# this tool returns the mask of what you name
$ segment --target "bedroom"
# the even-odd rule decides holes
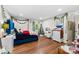
[[[21,54],[72,54],[79,53],[79,51],[78,51],[74,49],[78,47],[76,47],[78,42],[74,42],[77,40],[75,39],[79,39],[79,19],[78,21],[79,17],[79,5],[1,5],[0,8],[0,31],[1,29],[0,34],[1,37],[0,41],[1,43],[0,44],[1,46],[0,53],[4,53]]]

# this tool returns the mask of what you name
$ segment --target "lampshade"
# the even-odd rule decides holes
[[[9,28],[9,24],[5,23],[2,25],[2,29],[3,27],[5,31],[7,29]]]

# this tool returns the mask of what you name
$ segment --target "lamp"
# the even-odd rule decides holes
[[[2,26],[3,29],[4,27],[4,31],[5,30],[9,28],[9,25],[6,23],[5,22]]]

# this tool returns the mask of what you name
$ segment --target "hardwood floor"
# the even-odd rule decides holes
[[[59,54],[59,47],[64,44],[60,43],[59,43],[51,39],[44,37],[39,37],[39,40],[35,42],[26,43],[18,46],[15,46],[13,50],[13,54]],[[61,52],[64,54],[66,52]]]

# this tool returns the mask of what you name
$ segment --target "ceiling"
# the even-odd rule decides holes
[[[42,19],[52,17],[66,12],[74,11],[79,10],[79,5],[4,5],[4,8],[13,16],[23,16],[27,18],[36,19],[40,19],[41,18]],[[60,11],[56,11],[59,9],[63,9]]]

